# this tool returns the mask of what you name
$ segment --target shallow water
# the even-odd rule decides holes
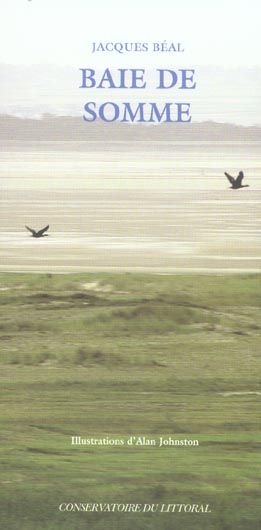
[[[34,270],[66,271],[73,270],[149,270],[165,272],[186,271],[259,271],[261,263],[260,241],[261,235],[261,166],[260,143],[215,143],[211,142],[191,143],[186,142],[153,144],[149,142],[145,143],[108,142],[106,146],[92,142],[45,144],[24,144],[0,153],[1,168],[0,243],[1,270],[27,271]],[[236,175],[240,169],[244,170],[249,187],[241,190],[231,190],[223,174],[224,170]],[[39,228],[50,223],[49,236],[35,241],[24,228],[24,224]]]

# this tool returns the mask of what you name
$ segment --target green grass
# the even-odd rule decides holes
[[[0,330],[1,404],[0,408],[1,434],[0,460],[1,464],[0,523],[5,530],[81,530],[86,529],[133,530],[249,530],[258,526],[258,434],[260,390],[258,371],[261,325],[261,275],[211,276],[190,275],[180,276],[133,274],[80,274],[76,275],[24,274],[0,274],[1,317]],[[203,503],[211,504],[212,513],[208,515],[170,514],[122,514],[60,513],[57,506],[62,502]],[[199,447],[90,446],[72,447],[70,443],[73,435],[89,438],[96,437],[124,438],[142,435],[158,440],[160,436],[200,440]]]

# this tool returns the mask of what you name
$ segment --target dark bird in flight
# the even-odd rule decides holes
[[[247,187],[249,187],[249,185],[242,185],[242,181],[244,177],[244,175],[243,171],[240,171],[237,177],[235,178],[230,175],[226,172],[224,173],[225,175],[228,179],[231,184],[231,188],[233,189],[237,189]]]
[[[49,229],[49,225],[47,225],[47,226],[38,231],[35,230],[30,228],[31,227],[26,226],[27,230],[29,230],[34,238],[38,238],[48,236],[48,234],[43,233],[45,232]]]

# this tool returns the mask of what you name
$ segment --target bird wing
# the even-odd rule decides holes
[[[43,228],[37,232],[37,235],[41,235],[46,231],[49,229],[49,225],[47,225],[47,226]]]
[[[230,175],[226,172],[224,173],[227,178],[228,178],[229,182],[233,185],[235,182],[235,178]]]
[[[29,227],[25,225],[26,229],[32,233],[34,235],[36,235],[36,231],[33,229],[32,229]]]
[[[244,176],[243,172],[240,172],[236,179],[236,183],[240,185],[242,184],[242,179],[243,181]]]

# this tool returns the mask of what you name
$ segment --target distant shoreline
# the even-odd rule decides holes
[[[98,122],[86,124],[81,117],[65,116],[56,116],[47,114],[38,119],[21,118],[9,115],[0,115],[0,142],[11,141],[88,141],[123,141],[148,141],[242,141],[261,141],[261,126],[243,126],[230,123],[220,123],[212,121],[184,123],[162,123],[157,125],[127,124],[119,122],[110,123]]]
[[[183,275],[187,276],[202,275],[211,275],[220,276],[220,275],[261,274],[261,269],[253,268],[202,268],[181,268],[140,267],[118,267],[92,266],[94,267],[78,266],[74,267],[63,265],[55,267],[43,266],[36,268],[32,266],[18,267],[20,266],[6,267],[0,265],[0,274],[49,274],[55,275],[70,274],[80,274],[84,273],[89,274],[107,273],[111,274],[124,274],[124,273],[132,275],[138,274],[159,275]]]

